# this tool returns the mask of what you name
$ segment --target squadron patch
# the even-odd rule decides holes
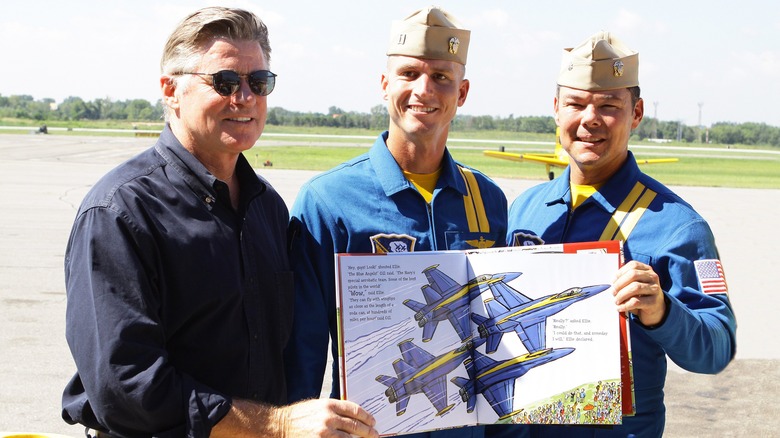
[[[377,234],[370,237],[370,239],[372,246],[372,252],[376,254],[398,253],[407,252],[413,252],[416,239],[413,237],[407,235],[397,234]]]
[[[520,231],[513,233],[512,246],[526,246],[543,245],[545,242],[538,236],[530,232]]]

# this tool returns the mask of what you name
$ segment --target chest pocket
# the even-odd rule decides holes
[[[453,231],[445,233],[448,250],[458,250],[494,247],[499,237],[490,232],[490,224],[485,209],[478,183],[472,171],[461,166],[457,166],[466,185],[467,192],[463,197],[464,207],[468,228],[468,232],[460,231]]]

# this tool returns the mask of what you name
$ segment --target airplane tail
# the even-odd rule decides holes
[[[438,320],[436,320],[436,316],[431,317],[425,312],[426,305],[412,299],[407,299],[402,303],[417,313],[415,313],[414,318],[417,322],[419,327],[423,328],[423,342],[427,342],[431,340],[438,324]],[[428,295],[426,295],[426,300],[428,300]]]
[[[398,379],[394,377],[383,375],[378,375],[375,379],[379,382],[386,386],[385,394],[388,398],[388,401],[391,403],[397,402],[399,398],[394,386]]]
[[[404,306],[405,305],[411,309],[416,312],[420,312],[425,306],[425,305],[415,300],[411,299],[407,299],[403,301]]]
[[[420,288],[426,301],[429,305],[432,303],[438,302],[442,299],[442,295],[435,290],[431,285],[425,285]]]
[[[376,377],[376,380],[386,386],[391,387],[396,383],[397,379],[397,378],[389,376],[384,375],[380,375]]]
[[[473,392],[473,386],[468,379],[461,377],[455,377],[450,381],[460,388],[459,390],[459,394],[462,400],[467,403],[467,412],[471,413],[475,410],[476,398]],[[472,389],[469,388],[471,385]]]
[[[484,303],[488,314],[491,318],[495,318],[508,310],[507,308],[497,301],[493,299],[488,299],[484,301]]]
[[[425,324],[423,326],[423,331],[422,342],[429,342],[432,338],[435,332],[436,328],[439,322],[435,320],[431,321],[427,321],[424,317]]]
[[[486,353],[494,353],[499,345],[503,334],[496,326],[493,318],[487,318],[472,312],[471,319],[477,326],[478,332],[481,338],[486,339]]]
[[[457,376],[452,378],[450,381],[459,387],[459,394],[463,402],[467,403],[467,412],[470,413],[474,411],[476,402],[474,383],[475,374],[474,371],[473,362],[470,358],[463,361],[468,373],[469,377],[468,379]]]
[[[461,285],[438,269],[438,265],[434,265],[422,271],[426,276],[432,289],[433,289],[441,296],[450,291],[460,286]]]
[[[398,380],[397,378],[384,375],[378,375],[375,380],[387,386],[385,394],[388,398],[388,403],[396,403],[396,415],[399,416],[405,413],[409,400],[408,394],[400,394],[396,391],[395,386]]]

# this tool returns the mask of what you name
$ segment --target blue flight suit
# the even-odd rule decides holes
[[[656,194],[630,233],[624,247],[626,261],[635,260],[650,265],[658,275],[665,295],[667,310],[664,320],[656,327],[646,327],[633,315],[629,318],[637,415],[623,418],[622,426],[594,428],[565,426],[532,426],[532,436],[662,436],[665,420],[663,390],[667,369],[666,355],[687,371],[713,374],[722,371],[734,356],[736,348],[736,321],[726,290],[703,293],[694,261],[708,260],[719,265],[719,257],[712,232],[703,218],[687,203],[663,185],[640,171],[630,150],[628,158],[619,171],[577,209],[571,211],[570,168],[566,169],[561,177],[525,191],[513,203],[509,211],[507,243],[511,245],[547,244],[604,240],[612,240],[613,236],[601,239],[602,233],[619,205],[629,196],[635,186],[648,189],[644,194]]]
[[[473,249],[475,241],[480,246],[503,246],[506,233],[506,197],[496,184],[478,171],[472,170],[471,174],[478,185],[478,197],[461,173],[461,166],[445,151],[439,178],[430,205],[405,176],[386,146],[387,133],[383,132],[368,152],[313,178],[302,187],[291,212],[291,263],[295,272],[296,295],[293,333],[286,352],[286,364],[288,376],[288,400],[293,401],[319,396],[326,366],[328,340],[332,339],[333,381],[331,397],[339,398],[339,381],[337,352],[334,253],[375,253],[388,252]],[[463,428],[434,433],[450,436],[482,436],[482,428]]]

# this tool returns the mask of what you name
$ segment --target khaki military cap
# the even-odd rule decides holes
[[[598,32],[575,48],[564,49],[561,68],[557,84],[562,86],[590,91],[608,90],[638,86],[638,53],[628,48],[617,38],[609,32]]]
[[[414,12],[403,20],[393,22],[387,55],[400,55],[420,58],[453,61],[465,65],[466,61],[470,36],[470,31],[463,28],[453,16],[438,7],[433,6]]]

